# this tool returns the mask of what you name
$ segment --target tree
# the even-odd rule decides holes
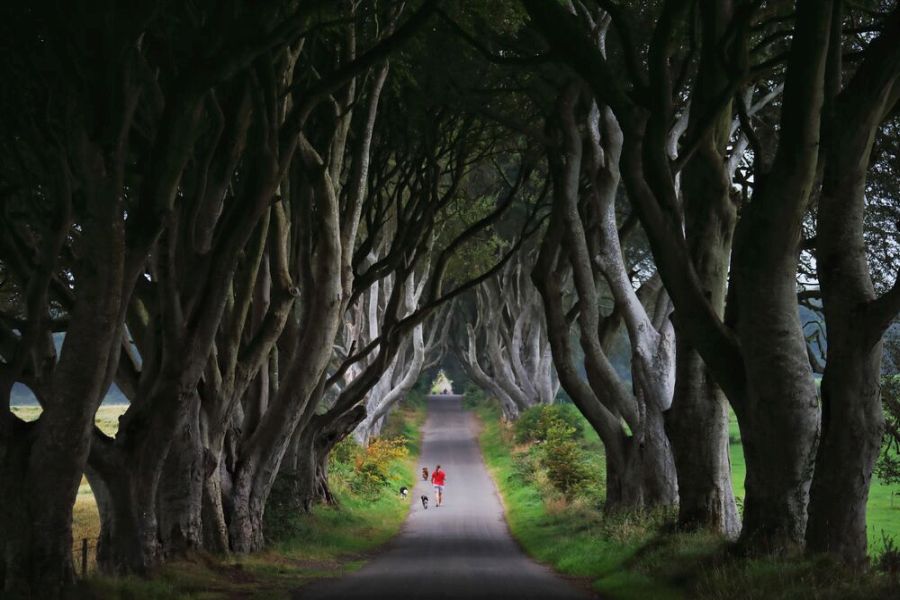
[[[799,4],[787,67],[780,136],[775,156],[764,177],[758,176],[751,203],[745,207],[737,227],[731,265],[734,318],[734,330],[719,318],[699,282],[683,236],[673,164],[667,151],[677,73],[672,73],[677,37],[689,12],[687,2],[665,2],[649,45],[647,71],[637,73],[643,92],[637,99],[626,92],[611,63],[589,40],[574,17],[553,3],[525,0],[524,5],[553,48],[587,80],[600,103],[609,107],[621,126],[624,137],[621,166],[628,197],[638,209],[664,283],[675,304],[674,321],[711,368],[739,417],[748,465],[747,492],[742,540],[746,548],[778,551],[803,541],[810,472],[818,421],[817,399],[796,310],[794,277],[801,219],[807,208],[815,173],[820,116],[825,94],[824,74],[831,19],[829,10],[808,1]],[[629,71],[640,68],[625,36]],[[695,149],[689,140],[686,157]],[[746,54],[738,54],[747,66]]]
[[[631,509],[674,505],[677,501],[677,483],[671,447],[664,431],[663,412],[670,408],[674,383],[674,332],[669,320],[670,304],[665,291],[657,288],[647,310],[636,293],[624,263],[615,208],[619,182],[618,160],[622,149],[622,133],[612,113],[589,100],[581,102],[585,88],[579,80],[569,83],[560,95],[553,121],[560,134],[560,147],[548,147],[548,163],[554,190],[553,212],[532,277],[543,298],[554,358],[562,385],[598,433],[606,449],[607,477],[606,510]],[[614,318],[602,316],[599,292],[601,282],[607,285],[627,331],[632,351],[632,386],[629,390],[613,367],[603,345],[602,330],[615,324]],[[568,314],[576,314],[580,344],[584,352],[587,382],[582,381],[575,370],[568,330]],[[568,271],[572,274],[578,306],[566,311],[562,303],[562,279]]]
[[[213,60],[197,63],[180,47],[172,47],[160,77],[157,49],[175,35],[189,46],[198,36],[211,40],[209,29],[181,13],[165,15],[151,6],[140,12],[112,10],[104,15],[107,26],[99,30],[96,12],[42,5],[4,8],[5,74],[12,85],[4,96],[4,150],[11,159],[4,174],[15,200],[47,199],[46,212],[32,222],[7,221],[2,262],[15,270],[27,302],[23,335],[12,333],[4,374],[7,389],[17,380],[32,387],[45,410],[36,423],[23,424],[3,405],[4,481],[14,481],[17,492],[4,496],[4,565],[0,577],[7,593],[56,598],[72,583],[71,510],[88,453],[93,416],[114,375],[125,339],[124,321],[132,293],[145,271],[145,265],[177,202],[182,173],[191,157],[203,97],[233,71],[244,68],[270,44],[297,34],[306,15],[305,9],[276,24],[268,11],[258,11],[243,20],[247,35]],[[63,348],[57,357],[49,336],[52,330],[65,330]],[[178,20],[185,26],[176,33],[167,27]],[[60,74],[52,79],[38,74],[50,72]]]
[[[675,319],[680,335],[701,354],[737,412],[748,462],[747,495],[741,541],[750,550],[782,551],[822,535],[823,521],[815,516],[807,535],[806,516],[818,422],[818,400],[796,307],[797,258],[818,175],[825,168],[823,195],[828,188],[829,158],[815,150],[822,137],[822,126],[837,105],[832,100],[839,86],[843,4],[800,2],[795,13],[780,4],[732,11],[729,3],[706,3],[699,8],[708,33],[702,40],[733,70],[715,93],[718,98],[693,135],[687,137],[674,161],[665,151],[682,80],[678,75],[679,38],[689,21],[689,2],[664,2],[654,31],[647,44],[647,70],[643,72],[626,15],[614,3],[604,3],[620,34],[624,67],[606,57],[592,44],[575,17],[553,3],[525,1],[526,8],[551,45],[590,83],[598,100],[608,104],[620,122],[625,138],[622,159],[623,176],[630,199],[638,208],[664,282],[675,303]],[[732,97],[753,157],[752,193],[741,208],[731,256],[731,283],[724,320],[719,319],[698,275],[682,232],[677,177],[709,139]],[[751,124],[740,90],[782,63],[779,57],[753,65],[754,54],[771,43],[764,40],[751,50],[751,23],[769,23],[781,13],[794,20],[789,37],[772,36],[790,45],[784,66],[784,95],[780,105],[780,126],[763,139]],[[894,107],[890,97],[896,69],[888,47],[893,14],[875,27],[882,34],[865,44],[864,53],[881,58],[876,67],[861,63],[856,75],[869,78],[871,96],[849,100],[864,122],[880,122],[887,112],[872,108],[872,102]],[[842,467],[830,449],[842,435],[833,428],[825,433],[816,470],[824,480],[851,488],[840,494],[855,506],[864,506],[861,491],[867,489],[872,443],[848,451],[863,480],[828,476]],[[857,563],[861,556],[859,518],[850,518],[856,524],[838,529],[853,530],[854,551],[841,542],[811,543],[810,548],[834,552]],[[867,340],[877,340],[894,313],[891,292],[872,304],[880,330],[869,331]],[[856,376],[862,376],[863,353],[850,343],[837,352],[829,339],[829,354],[857,356]],[[709,218],[703,202],[692,209],[686,198],[684,222]],[[833,233],[816,237],[820,254],[827,244],[845,247]],[[859,152],[843,153],[848,144],[836,144],[843,159],[869,155],[865,143],[859,142]],[[633,94],[618,83],[617,72],[627,72],[639,93]],[[835,227],[861,247],[862,237],[834,221]],[[861,222],[844,203],[841,224]],[[723,18],[733,23],[725,29],[725,44],[714,42],[716,31],[722,31]],[[868,342],[856,345],[872,356],[880,356],[880,349]],[[832,514],[818,500],[810,508],[811,514]],[[856,285],[845,280],[845,286],[865,291],[862,278]],[[825,498],[823,487],[812,496]],[[826,129],[826,148],[832,132]]]
[[[900,282],[881,295],[876,295],[867,259],[865,225],[866,185],[875,135],[900,101],[900,49],[895,41],[900,32],[900,6],[886,16],[881,33],[863,49],[863,59],[845,86],[841,86],[843,67],[840,28],[843,21],[843,2],[835,3],[828,81],[829,101],[823,151],[824,171],[816,232],[816,260],[828,336],[828,350],[822,385],[822,434],[817,453],[806,538],[810,552],[829,552],[854,565],[867,563],[866,506],[872,471],[880,450],[884,424],[880,394],[882,336],[900,311]]]
[[[466,345],[457,344],[457,357],[472,381],[499,400],[505,418],[512,421],[522,412],[538,404],[553,404],[559,385],[553,366],[552,356],[537,290],[526,276],[534,260],[521,252],[507,266],[500,275],[476,288],[475,323],[466,322]]]

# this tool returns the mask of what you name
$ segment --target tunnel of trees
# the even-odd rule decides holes
[[[73,583],[72,508],[83,475],[96,495],[101,521],[96,560],[105,573],[144,573],[185,552],[248,553],[264,549],[263,514],[276,481],[288,482],[296,511],[332,501],[326,465],[330,449],[349,435],[365,445],[422,375],[442,365],[498,400],[505,420],[565,396],[602,439],[606,464],[606,512],[672,508],[684,529],[714,529],[748,555],[829,554],[861,569],[867,564],[866,501],[884,434],[900,440],[895,412],[886,430],[881,397],[884,335],[896,331],[900,302],[900,5],[894,0],[509,0],[485,2],[297,0],[261,3],[196,1],[180,3],[5,3],[0,13],[0,404],[0,589],[14,597],[60,598]],[[746,496],[740,516],[732,489],[727,432],[729,410],[737,416],[747,461]],[[114,438],[94,426],[95,413],[113,384],[129,401]],[[10,407],[23,385],[43,408],[38,420],[25,422]]]

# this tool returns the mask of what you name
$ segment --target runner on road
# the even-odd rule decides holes
[[[440,465],[437,465],[431,477],[431,481],[434,486],[437,502],[436,506],[439,507],[442,505],[443,493],[445,478],[445,472],[442,470]]]

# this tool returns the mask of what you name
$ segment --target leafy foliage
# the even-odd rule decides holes
[[[584,427],[584,420],[573,404],[540,405],[531,408],[522,413],[515,426],[517,443],[538,442],[545,442],[550,434],[550,429],[556,427],[561,423],[572,430],[572,437],[578,437],[582,435]]]
[[[575,495],[591,495],[597,490],[587,490],[587,485],[593,478],[583,443],[584,420],[572,404],[561,404],[547,406],[535,406],[524,412],[514,426],[515,441],[520,444],[529,444],[529,448],[513,453],[512,462],[514,471],[521,480],[540,483],[545,481],[554,492],[562,494],[566,498],[571,498]]]
[[[419,455],[419,431],[425,419],[424,394],[415,389],[390,416],[382,437],[374,439],[368,448],[364,448],[350,437],[338,443],[329,453],[328,468],[328,485],[338,502],[334,505],[323,504],[313,507],[311,514],[298,512],[291,496],[293,483],[288,474],[282,473],[277,479],[268,503],[265,515],[266,539],[277,544],[297,543],[312,537],[321,541],[334,533],[351,526],[341,518],[355,518],[359,527],[372,527],[372,519],[377,521],[387,514],[399,524],[405,515],[408,503],[396,493],[397,488],[414,480],[409,457]],[[352,540],[346,540],[346,544],[353,544]]]
[[[560,419],[554,419],[547,425],[545,442],[542,446],[541,464],[547,470],[548,478],[557,490],[567,496],[588,482],[590,477],[584,453],[576,440],[577,430]]]
[[[407,439],[401,436],[390,438],[378,438],[371,442],[367,448],[363,448],[351,438],[345,439],[336,446],[329,457],[329,470],[332,476],[344,478],[351,492],[366,498],[375,498],[390,482],[390,472],[395,461],[408,457]]]

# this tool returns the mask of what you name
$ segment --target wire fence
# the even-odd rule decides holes
[[[84,578],[96,571],[97,567],[96,557],[97,541],[96,539],[83,538],[74,542],[72,550],[74,569],[78,577]]]

